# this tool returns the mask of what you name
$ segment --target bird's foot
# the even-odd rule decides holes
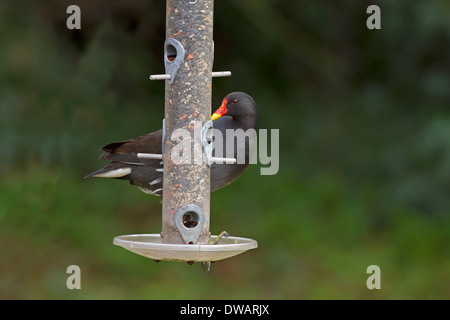
[[[211,239],[209,244],[218,244],[219,241],[224,237],[228,237],[231,235],[226,231],[222,231],[215,239],[214,241],[212,240]]]
[[[216,245],[223,237],[227,237],[231,235],[228,232],[224,231],[223,231],[213,240],[210,239],[209,242],[210,245]],[[210,261],[204,261],[206,262],[202,262],[202,272],[204,272],[206,277],[209,274],[211,267],[212,262]]]

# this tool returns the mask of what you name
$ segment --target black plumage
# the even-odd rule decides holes
[[[108,165],[84,177],[106,177],[130,181],[131,185],[136,185],[144,192],[161,196],[163,185],[163,164],[161,160],[137,158],[138,153],[162,154],[162,129],[131,140],[111,143],[104,147],[99,159],[111,161]],[[223,157],[227,156],[226,151],[227,129],[241,129],[245,132],[249,129],[256,129],[257,121],[257,108],[253,99],[244,92],[232,92],[223,99],[222,106],[212,115],[213,127],[221,132],[223,139]],[[247,138],[244,146],[234,145],[234,158],[238,153],[238,148],[243,148],[244,160],[239,164],[219,164],[213,163],[211,167],[211,192],[219,189],[229,184],[242,175],[249,165],[249,157],[251,153],[249,141]],[[215,137],[213,137],[213,157],[217,154],[214,142]]]

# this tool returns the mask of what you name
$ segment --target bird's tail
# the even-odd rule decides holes
[[[132,170],[130,166],[124,163],[116,162],[111,162],[111,163],[102,168],[87,175],[83,177],[85,179],[91,177],[116,178],[119,179],[124,178],[129,175],[130,175]]]

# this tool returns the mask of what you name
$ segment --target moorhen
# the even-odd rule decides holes
[[[161,160],[147,159],[141,159],[137,157],[138,153],[162,154],[162,129],[158,131],[141,136],[135,139],[112,143],[105,146],[99,159],[111,161],[108,165],[84,177],[101,177],[128,180],[132,185],[136,185],[143,191],[150,194],[161,196],[163,188],[163,165]],[[221,106],[215,111],[211,117],[214,129],[218,129],[222,133],[224,150],[221,156],[226,157],[226,129],[241,129],[245,131],[249,129],[255,129],[257,122],[257,107],[252,97],[242,92],[234,92],[229,94],[224,98]],[[249,150],[251,145],[246,138],[245,143],[245,161],[238,160],[238,164],[219,164],[213,163],[211,167],[211,192],[219,189],[229,184],[238,178],[247,168],[249,164],[249,156],[253,150]],[[236,159],[238,147],[236,142],[234,148],[234,156]],[[214,141],[213,136],[213,156],[215,156]]]

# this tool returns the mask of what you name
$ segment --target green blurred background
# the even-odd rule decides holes
[[[450,109],[450,2],[446,0],[312,1],[249,0],[215,1],[215,71],[232,70],[232,78],[214,79],[213,105],[218,107],[225,94],[238,90],[252,94],[260,109],[260,128],[280,129],[280,170],[275,176],[260,176],[260,165],[253,165],[237,182],[211,195],[211,230],[214,235],[225,229],[233,235],[257,239],[260,248],[214,264],[208,278],[203,275],[199,264],[155,262],[112,245],[115,235],[161,232],[161,207],[158,198],[146,195],[125,182],[103,179],[82,180],[83,176],[105,164],[97,159],[101,147],[109,142],[132,138],[160,128],[163,115],[164,83],[148,81],[149,74],[164,73],[162,58],[165,35],[165,0],[107,1],[12,1],[0,0],[0,299],[450,299]],[[81,6],[81,32],[66,29],[66,7],[72,3]],[[382,30],[368,30],[366,8],[372,3],[381,6]],[[81,268],[81,290],[66,289],[66,268],[73,263]],[[366,289],[366,268],[373,263],[381,268],[381,290]]]

